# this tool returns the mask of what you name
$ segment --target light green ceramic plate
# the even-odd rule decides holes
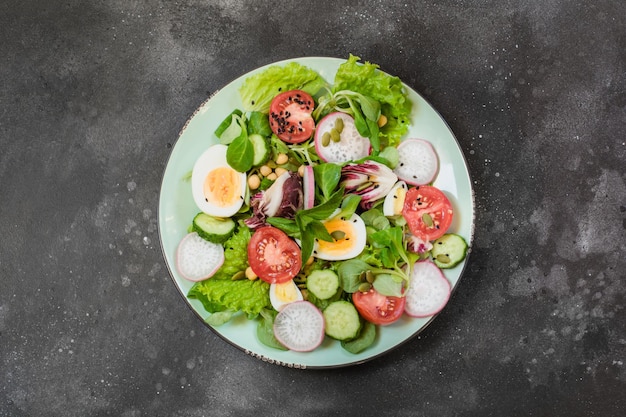
[[[185,301],[202,321],[209,315],[199,301],[187,299],[186,295],[193,284],[181,278],[175,268],[175,251],[198,209],[195,205],[192,197],[190,183],[184,179],[191,170],[197,157],[209,146],[217,141],[213,133],[216,127],[233,109],[241,107],[238,89],[246,77],[267,67],[262,67],[236,79],[211,97],[199,107],[185,125],[172,149],[163,177],[159,205],[159,230],[163,254],[173,280]],[[324,368],[354,365],[367,361],[386,353],[415,336],[429,324],[433,318],[417,319],[405,317],[390,326],[380,328],[375,344],[362,353],[355,355],[343,350],[339,343],[327,338],[319,348],[311,352],[280,351],[261,344],[256,337],[256,322],[249,321],[244,317],[239,317],[224,325],[211,329],[226,341],[246,352],[265,361],[298,368]],[[413,103],[412,124],[407,137],[428,139],[437,150],[440,160],[440,172],[434,184],[445,192],[455,208],[455,218],[450,230],[463,236],[471,245],[474,223],[474,203],[471,182],[466,162],[454,135],[440,115],[418,94],[407,86],[408,93]],[[338,67],[345,59],[312,57],[293,60],[316,70],[331,84]],[[461,264],[444,272],[455,289],[468,259]],[[291,61],[283,61],[271,65],[280,65]]]

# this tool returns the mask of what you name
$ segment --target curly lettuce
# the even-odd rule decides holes
[[[271,102],[274,97],[281,92],[297,89],[303,90],[313,96],[328,84],[317,72],[310,68],[295,62],[291,62],[284,65],[272,65],[262,71],[247,78],[239,89],[239,93],[243,104],[244,111],[256,111],[264,113],[268,113]]]
[[[251,236],[251,231],[246,227],[239,227],[238,231],[224,243],[225,253],[225,260],[223,265],[212,278],[195,283],[187,295],[190,299],[199,299],[208,313],[233,312],[241,311],[251,318],[256,317],[264,308],[271,307],[269,296],[269,284],[261,280],[251,281],[247,279],[232,280],[233,276],[245,271],[248,265],[247,254],[247,246]],[[227,321],[233,314],[224,315],[223,321]]]
[[[397,77],[389,75],[379,70],[379,66],[369,62],[359,63],[360,57],[351,55],[345,63],[341,64],[335,76],[333,87],[333,92],[345,90],[351,90],[378,101],[381,107],[381,113],[387,117],[387,123],[381,128],[379,133],[381,140],[390,146],[398,146],[403,135],[407,133],[410,120],[410,115],[412,108],[412,103],[407,95],[402,81]]]
[[[187,297],[201,301],[205,309],[210,313],[214,313],[226,311],[236,312],[240,311],[246,314],[250,318],[256,317],[265,308],[271,308],[271,303],[269,297],[269,284],[261,280],[257,280],[251,281],[247,279],[237,280],[220,280],[208,279],[194,285],[190,291]]]

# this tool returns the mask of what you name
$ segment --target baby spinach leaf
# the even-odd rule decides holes
[[[228,163],[231,167],[239,172],[245,172],[252,168],[253,163],[254,153],[253,145],[246,134],[238,137],[227,147],[226,158]]]
[[[367,119],[372,121],[377,122],[380,116],[381,112],[381,107],[379,102],[373,99],[359,93],[358,99],[361,109],[364,115]]]
[[[341,176],[341,166],[333,163],[323,163],[313,167],[315,183],[320,190],[324,199],[329,199],[332,194],[339,183]]]
[[[288,350],[275,338],[273,328],[274,320],[278,312],[268,309],[264,309],[260,311],[260,317],[259,322],[257,326],[257,336],[260,342],[267,346],[278,349],[283,350]]]
[[[231,125],[235,119],[234,115],[235,116],[240,116],[242,115],[242,111],[238,109],[235,109],[232,113],[227,116],[220,124],[214,132],[216,136],[216,137],[220,138],[227,129],[227,128],[231,126]]]
[[[387,296],[391,296],[402,297],[402,286],[403,279],[399,276],[394,274],[384,273],[380,273],[376,275],[373,284],[374,288],[380,293]]]
[[[214,327],[223,325],[231,319],[235,313],[235,311],[228,309],[223,311],[213,313],[205,319],[206,323]]]
[[[341,263],[337,269],[337,273],[339,278],[341,288],[346,292],[353,293],[357,291],[361,283],[361,274],[370,269],[370,265],[364,261],[359,259],[351,259]]]
[[[221,144],[227,145],[231,143],[237,139],[243,136],[247,137],[247,132],[245,126],[245,115],[238,116],[234,111],[231,115],[231,122],[225,130],[221,134],[219,138]]]
[[[361,352],[374,343],[376,336],[377,331],[376,326],[372,323],[365,321],[364,322],[361,329],[359,335],[355,338],[348,341],[342,341],[341,346],[350,353],[357,354]]]

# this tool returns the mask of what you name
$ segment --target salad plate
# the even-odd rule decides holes
[[[176,267],[176,250],[182,238],[187,234],[192,219],[199,211],[194,201],[189,179],[189,175],[198,156],[218,141],[213,132],[224,119],[236,108],[241,108],[241,100],[238,90],[246,78],[262,71],[271,65],[283,65],[294,61],[318,72],[323,78],[332,84],[336,71],[345,59],[325,57],[306,57],[277,62],[259,68],[239,77],[214,94],[201,104],[185,124],[173,146],[163,174],[158,207],[158,228],[163,255],[173,282],[190,309],[204,322],[209,315],[199,300],[186,297],[194,283],[181,277]],[[256,337],[256,323],[240,314],[221,326],[206,325],[221,338],[246,353],[265,361],[295,368],[328,368],[355,365],[368,361],[386,353],[415,337],[436,317],[414,318],[405,315],[391,326],[380,326],[375,343],[359,354],[353,354],[343,349],[338,342],[328,338],[314,351],[306,352],[284,351],[265,346]],[[447,195],[455,211],[454,219],[449,231],[463,236],[471,249],[474,225],[474,199],[470,176],[465,158],[453,133],[441,115],[420,95],[408,86],[404,85],[409,98],[413,104],[410,127],[406,138],[419,138],[429,140],[436,150],[439,158],[439,172],[433,184]],[[454,268],[443,270],[454,291],[457,286],[467,263],[467,258]]]

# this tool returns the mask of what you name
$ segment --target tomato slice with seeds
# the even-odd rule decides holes
[[[285,142],[290,143],[300,143],[310,138],[315,128],[315,123],[311,114],[315,106],[314,100],[311,95],[301,90],[291,90],[279,94],[273,99],[270,106],[269,119],[270,126],[275,135]]]
[[[443,192],[434,186],[420,186],[411,189],[407,192],[404,203],[402,214],[405,219],[412,234],[421,239],[427,241],[435,240],[444,235],[451,224],[453,217],[453,211],[451,203]]]
[[[283,283],[292,279],[298,274],[301,264],[301,251],[298,245],[282,231],[272,226],[265,226],[257,229],[252,236],[247,248],[248,260],[253,271],[259,278],[269,283]]]
[[[381,325],[388,325],[398,320],[402,315],[404,311],[405,301],[405,297],[386,296],[381,294],[372,288],[366,292],[356,291],[352,296],[352,301],[360,315],[366,320],[374,324]]]

